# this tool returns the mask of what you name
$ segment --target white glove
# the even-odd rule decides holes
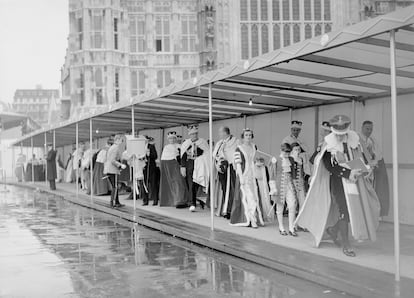
[[[121,169],[126,169],[126,165],[125,164],[121,164]]]
[[[272,180],[270,180],[269,183],[270,190],[269,195],[274,196],[278,194],[278,191],[276,185],[276,181]]]
[[[352,169],[349,177],[349,181],[350,180],[355,183],[357,180],[362,174],[362,170],[360,169],[354,169],[353,171]]]
[[[244,176],[239,176],[239,180],[241,185],[244,185],[246,182],[246,180]]]
[[[185,167],[181,167],[180,170],[182,177],[184,177],[185,179],[186,175],[186,168]]]

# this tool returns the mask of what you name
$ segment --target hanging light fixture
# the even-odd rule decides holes
[[[249,106],[252,106],[253,105],[253,101],[251,97],[249,101]]]

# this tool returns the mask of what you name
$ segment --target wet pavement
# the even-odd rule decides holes
[[[44,193],[37,193],[24,188],[10,187],[10,193],[0,193],[0,297],[138,297],[142,298],[181,297],[351,297],[343,293],[321,286],[223,254],[218,253],[131,223],[118,218],[75,205],[64,200]]]

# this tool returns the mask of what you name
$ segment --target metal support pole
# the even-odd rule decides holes
[[[136,218],[136,189],[135,170],[136,172],[135,165],[136,163],[135,156],[134,154],[132,164],[132,185],[133,191],[132,189],[133,199],[133,210],[134,208],[133,219],[135,222]],[[131,108],[131,126],[132,136],[135,137],[135,120],[134,109],[134,105],[132,105]]]
[[[390,63],[391,85],[391,105],[392,127],[392,160],[393,168],[392,166],[393,180],[393,204],[394,226],[394,242],[395,264],[395,280],[400,282],[400,243],[399,220],[399,194],[398,190],[399,186],[398,179],[398,159],[397,116],[397,100],[396,77],[396,67],[395,44],[395,32],[393,29],[390,33]]]
[[[352,103],[352,129],[355,130],[356,128],[356,102],[353,98]]]
[[[56,150],[56,134],[54,129],[53,132],[53,150]]]
[[[14,181],[14,178],[13,177],[14,177],[18,178],[17,177],[15,174],[16,163],[15,156],[15,147],[13,144],[12,149],[12,178],[13,178],[12,181]]]
[[[290,107],[289,112],[290,122],[293,120],[293,109],[291,108]],[[288,124],[290,125],[290,123]]]
[[[33,159],[34,155],[33,139],[33,137],[31,137],[31,146],[32,162],[31,166],[32,180],[33,185],[34,183],[34,157]]]
[[[210,193],[209,191],[210,197],[210,209],[211,227],[211,231],[214,231],[214,192],[213,167],[212,157],[213,155],[213,127],[212,106],[212,85],[210,82],[208,89],[208,93],[209,115],[209,138],[210,166]]]
[[[244,125],[244,129],[248,128],[247,127],[247,116],[245,115],[243,115]]]
[[[79,151],[79,125],[77,121],[76,126],[75,138],[76,140],[76,148],[74,153],[76,153],[77,154],[73,156],[73,165],[76,163],[74,162],[78,163],[78,161],[77,159],[79,154],[78,149]],[[75,164],[77,165],[73,167],[76,169],[76,180],[75,182],[76,186],[76,197],[78,200],[79,196],[79,168],[79,164]]]
[[[93,130],[92,132],[93,127],[92,118],[90,118],[89,121],[90,137],[89,135],[90,143],[89,156],[86,157],[89,158],[90,166],[90,200],[93,205],[93,165],[92,161],[93,143]]]
[[[47,144],[47,134],[45,131],[44,136],[44,142],[45,154],[46,158],[48,154],[47,147],[48,147]],[[46,160],[45,175],[45,183],[47,186],[47,176],[48,172],[47,167],[47,162]]]

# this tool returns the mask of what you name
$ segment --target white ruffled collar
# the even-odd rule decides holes
[[[331,133],[325,137],[326,147],[328,152],[334,152],[336,151],[343,152],[343,143],[338,141],[335,134]],[[347,133],[347,135],[346,142],[351,149],[356,149],[359,145],[359,139],[360,141],[359,135],[355,132],[351,130]]]

